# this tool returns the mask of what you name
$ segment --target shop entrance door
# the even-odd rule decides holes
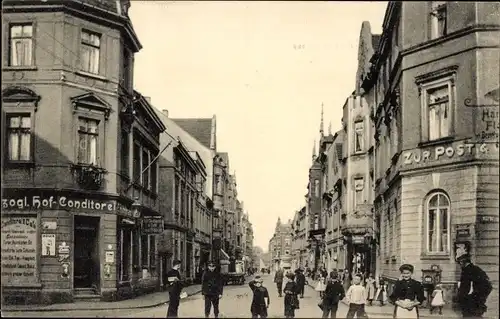
[[[74,288],[99,288],[100,268],[100,262],[98,245],[99,225],[99,217],[81,216],[74,216]]]

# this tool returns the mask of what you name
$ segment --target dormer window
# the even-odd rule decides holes
[[[447,35],[447,10],[445,1],[433,1],[432,5],[430,17],[431,21],[430,25],[431,29],[431,39],[435,39]]]

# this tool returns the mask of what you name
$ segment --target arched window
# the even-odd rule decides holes
[[[436,192],[429,195],[426,204],[427,221],[426,226],[426,238],[427,252],[432,253],[445,254],[449,253],[450,231],[450,201],[447,195],[441,192]]]

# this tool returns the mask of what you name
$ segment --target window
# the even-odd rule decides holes
[[[81,58],[80,56],[81,69],[86,72],[97,74],[99,73],[100,47],[101,42],[100,35],[87,31],[83,30],[81,36]]]
[[[357,178],[355,179],[354,180],[354,191],[355,189],[354,196],[354,206],[357,207],[357,205],[360,205],[364,203],[364,198],[363,194],[364,186],[364,179],[362,178]]]
[[[138,229],[134,229],[132,232],[132,243],[133,241],[132,248],[132,261],[134,268],[140,266],[140,254],[139,250],[140,240],[140,234]]]
[[[364,148],[364,123],[361,121],[357,121],[359,122],[355,122],[354,132],[355,136],[354,140],[355,144],[355,152],[362,152]]]
[[[94,164],[94,165],[98,163],[98,141],[99,133],[98,129],[99,121],[90,119],[82,118],[77,119],[79,123],[78,132],[78,156],[77,160],[79,164]]]
[[[319,228],[319,215],[316,214],[314,217],[314,230],[320,229]]]
[[[121,253],[120,256],[119,279],[121,281],[125,281],[129,280],[129,271],[131,256],[130,252],[131,248],[131,231],[128,229],[122,229],[120,233],[120,249]]]
[[[141,158],[142,164],[142,186],[146,189],[150,189],[150,175],[149,177],[150,172],[148,168],[150,162],[149,155],[149,154],[147,150],[143,148],[142,151],[142,160]]]
[[[428,253],[432,253],[445,254],[449,253],[450,231],[449,233],[450,215],[450,202],[448,197],[444,193],[438,192],[430,195],[427,201],[427,206],[426,210],[427,220],[426,226],[427,232],[426,241]]]
[[[320,196],[320,187],[319,180],[315,180],[314,185],[315,196],[318,197]]]
[[[179,177],[177,176],[175,177],[174,194],[174,204],[175,214],[177,215],[179,214],[180,204],[179,206],[180,200],[180,184]]]
[[[128,177],[129,175],[129,164],[130,160],[129,151],[129,132],[125,130],[122,130],[121,133],[121,173],[126,176]]]
[[[432,3],[431,20],[431,39],[435,39],[447,35],[447,10],[445,1],[436,1]]]
[[[32,141],[31,136],[31,119],[30,115],[16,115],[12,114],[7,116],[8,124],[7,128],[8,142],[8,161],[30,161],[32,158],[31,146]]]
[[[33,47],[33,28],[32,24],[18,24],[10,26],[10,43],[9,66],[31,66],[33,63],[33,57],[32,53]]]
[[[139,144],[138,143],[134,143],[133,148],[133,174],[134,182],[140,182],[142,168],[141,163],[141,148]]]
[[[142,268],[153,269],[155,268],[156,260],[156,244],[154,235],[142,235],[141,238],[141,260]]]
[[[150,188],[153,193],[157,193],[157,189],[158,171],[158,163],[157,158],[156,160],[157,155],[156,153],[152,153],[151,156],[153,157],[150,159],[155,161],[153,163],[152,161],[150,168],[151,188]]]
[[[450,131],[449,130],[450,115],[449,117],[450,109],[450,97],[448,84],[437,88],[429,89],[427,92],[428,118],[429,128],[429,140],[434,140],[445,137],[449,136]]]

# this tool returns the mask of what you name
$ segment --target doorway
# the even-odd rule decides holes
[[[99,237],[99,217],[81,216],[74,216],[74,288],[91,288],[98,289],[100,281],[100,269],[99,246],[98,235]]]

